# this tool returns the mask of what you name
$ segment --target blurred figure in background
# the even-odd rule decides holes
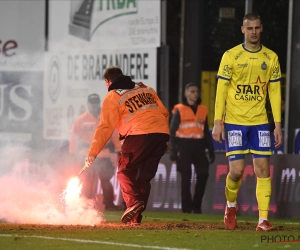
[[[98,185],[98,179],[100,179],[103,193],[103,203],[105,207],[105,210],[121,210],[123,207],[114,205],[114,194],[113,187],[110,180],[113,176],[115,171],[115,167],[113,164],[111,159],[113,154],[120,151],[121,145],[119,139],[118,134],[115,130],[105,147],[98,156],[95,161],[95,168],[88,168],[81,176],[83,188],[82,189],[82,193],[86,198],[95,200],[96,201]],[[100,116],[101,108],[99,95],[94,93],[88,96],[88,111],[82,114],[75,120],[71,129],[69,149],[70,154],[76,154],[81,165],[84,166],[84,159],[88,151],[96,129],[100,122]]]
[[[207,181],[209,174],[209,164],[214,162],[215,157],[212,139],[209,131],[207,115],[208,111],[207,107],[201,104],[201,100],[199,96],[199,87],[195,84],[191,83],[186,85],[185,90],[185,98],[182,104],[176,104],[173,109],[173,113],[170,128],[170,142],[171,146],[170,153],[170,160],[176,161],[177,166],[177,170],[181,175],[181,196],[182,212],[187,213],[202,213],[201,207]],[[193,163],[196,174],[196,184],[193,199],[191,193],[191,183],[192,173],[191,168]],[[207,148],[209,152],[209,159],[207,159],[206,152]]]

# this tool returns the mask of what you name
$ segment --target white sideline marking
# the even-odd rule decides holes
[[[297,225],[299,225],[300,223],[296,222],[285,222],[284,224]]]
[[[17,237],[32,238],[36,238],[52,240],[72,241],[75,242],[92,243],[108,245],[113,245],[122,246],[133,247],[148,248],[153,249],[172,250],[190,250],[186,248],[172,248],[168,247],[152,246],[143,245],[131,244],[117,243],[104,241],[90,240],[79,239],[65,238],[58,238],[46,236],[30,235],[32,236],[26,235],[20,235],[4,234],[0,234],[0,237]]]

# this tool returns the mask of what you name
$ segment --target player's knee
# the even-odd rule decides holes
[[[244,169],[244,163],[245,155],[243,154],[234,154],[236,155],[231,155],[227,158],[229,158],[230,166],[230,178],[234,181],[236,182],[240,180],[242,177]]]
[[[242,171],[232,170],[230,172],[230,177],[232,181],[237,182],[242,178],[243,173]]]
[[[270,156],[266,155],[253,155],[253,159],[255,174],[256,172],[257,177],[262,178],[266,178],[270,176],[270,172],[269,161]]]

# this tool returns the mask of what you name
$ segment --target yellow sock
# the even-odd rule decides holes
[[[271,196],[271,181],[270,177],[266,178],[257,178],[256,194],[258,205],[259,214],[259,218],[268,218],[268,214]]]
[[[236,202],[237,194],[242,182],[242,179],[238,180],[240,181],[234,182],[229,176],[230,174],[228,173],[226,180],[225,193],[227,201],[231,203],[235,203]]]

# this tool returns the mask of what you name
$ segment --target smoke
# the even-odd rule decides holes
[[[67,147],[67,143],[72,123],[85,107],[88,93],[95,92],[103,95],[108,92],[104,84],[99,85],[99,79],[80,79],[86,68],[80,66],[80,56],[91,55],[89,42],[84,41],[86,46],[82,46],[77,37],[69,39],[70,34],[64,32],[68,30],[70,18],[66,15],[60,20],[54,15],[48,19],[54,31],[49,40],[44,37],[45,19],[44,4],[37,1],[1,1],[1,17],[4,21],[0,23],[2,33],[0,51],[0,156],[1,160],[0,171],[0,221],[4,220],[11,223],[85,224],[94,224],[102,220],[91,201],[83,198],[79,194],[71,201],[65,192],[69,180],[77,174],[81,168],[71,162]],[[68,14],[73,1],[52,1],[51,6],[53,13],[63,10]],[[84,53],[78,52],[77,47],[84,48]],[[11,16],[16,16],[17,12],[18,18],[11,21]],[[31,35],[24,37],[24,31]],[[98,51],[99,55],[108,52]],[[33,14],[35,18],[28,18],[28,16]],[[115,188],[119,184],[115,181]],[[62,192],[65,196],[62,200]]]
[[[74,169],[70,161],[61,161],[62,164],[52,165],[45,161],[38,159],[37,154],[33,153],[30,148],[23,146],[8,146],[1,149],[0,157],[3,161],[0,170],[0,220],[12,223],[57,224],[71,224],[92,225],[100,223],[103,219],[102,215],[96,210],[92,201],[86,199],[80,195],[81,189],[81,185],[79,179],[70,186],[68,182],[75,176]]]
[[[65,192],[69,180],[79,172],[80,166],[74,164],[70,158],[67,141],[70,129],[70,123],[63,107],[69,107],[66,95],[62,97],[62,101],[53,108],[51,102],[45,104],[44,99],[48,94],[48,89],[44,85],[44,80],[49,76],[48,67],[45,71],[43,61],[45,53],[31,52],[18,47],[14,49],[15,55],[7,58],[0,57],[0,82],[0,157],[1,161],[0,170],[0,221],[6,221],[10,223],[66,224],[94,225],[103,221],[102,215],[95,209],[93,202],[82,197],[79,192],[71,199],[65,199],[71,194]],[[45,127],[45,131],[46,139],[43,132]]]
[[[49,90],[44,83],[49,74],[48,69],[44,71],[42,60],[45,54],[22,52],[18,49],[15,55],[5,60],[5,65],[0,63],[0,157],[1,161],[0,170],[0,221],[6,221],[10,223],[66,224],[94,225],[103,221],[102,215],[95,209],[92,201],[86,199],[80,195],[80,191],[71,199],[67,199],[69,194],[65,192],[69,180],[79,172],[81,166],[76,165],[68,153],[68,139],[75,112],[70,114],[71,121],[69,121],[67,110],[71,110],[73,103],[69,101],[64,91],[60,101],[54,104],[50,101],[45,103],[44,99]]]

